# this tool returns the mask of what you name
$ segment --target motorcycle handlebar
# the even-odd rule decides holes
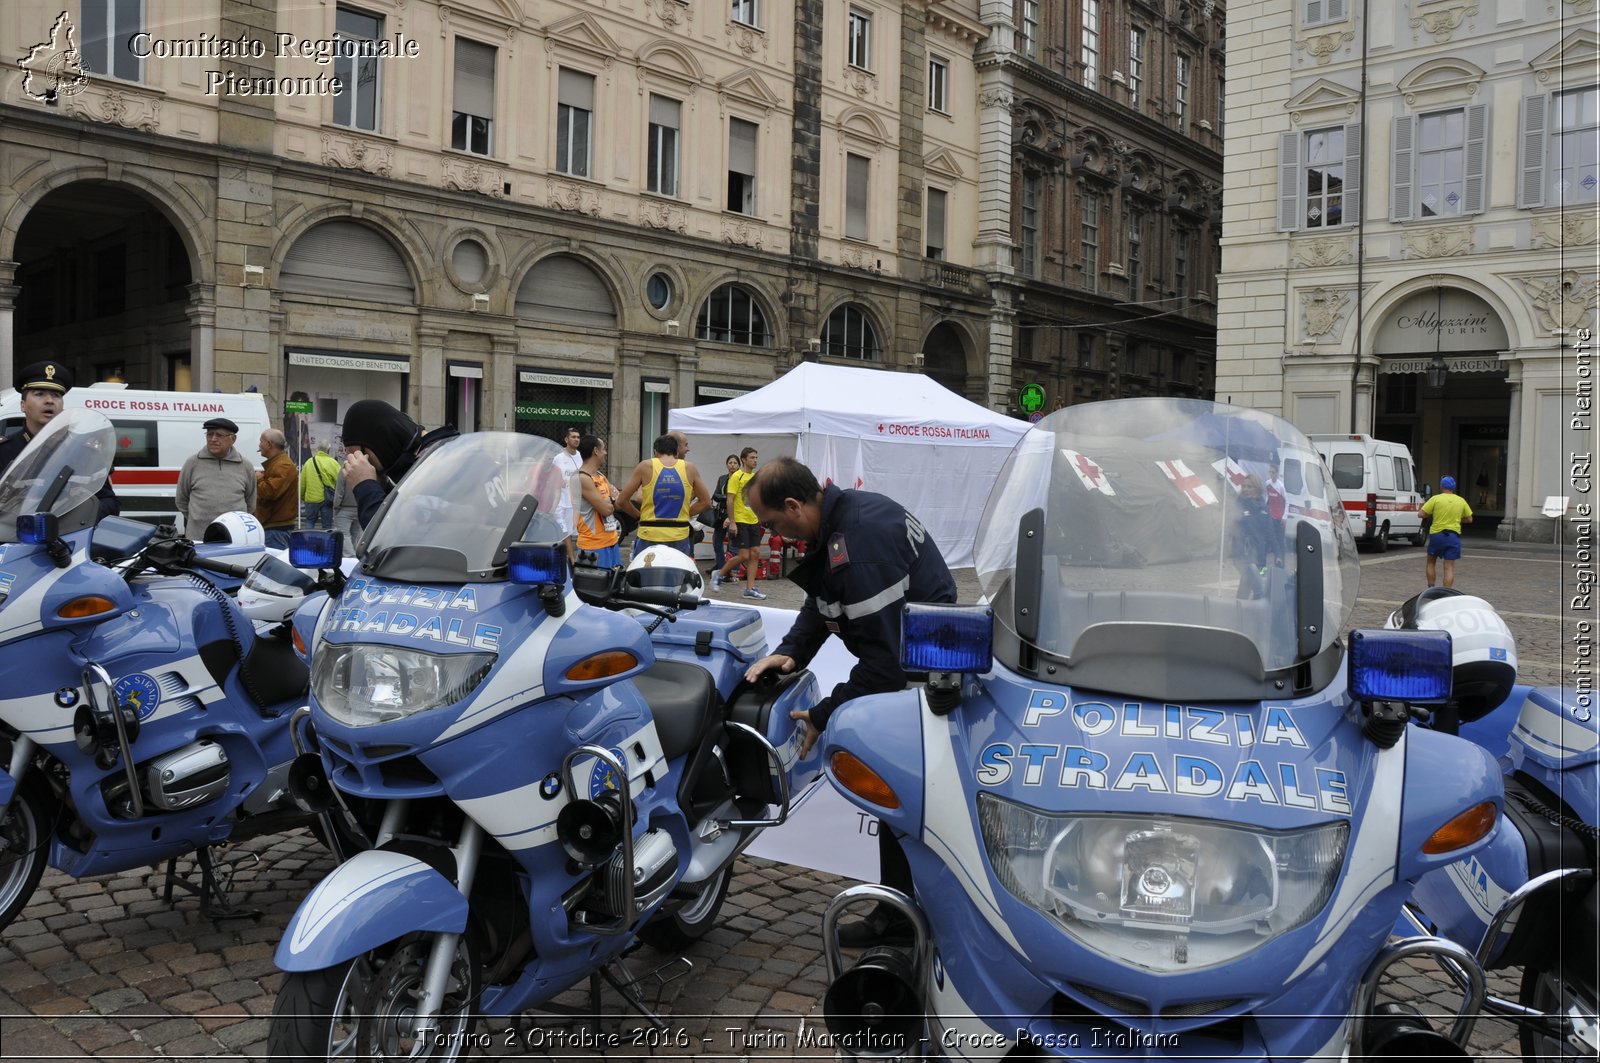
[[[624,587],[617,592],[614,599],[616,604],[625,606],[631,603],[681,610],[691,610],[697,607],[701,600],[696,594],[681,594],[675,591],[663,588]]]
[[[246,567],[212,560],[197,556],[190,558],[188,564],[193,568],[219,573],[226,576],[242,578],[249,574],[250,569]]]

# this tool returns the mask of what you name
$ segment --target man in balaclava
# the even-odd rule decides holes
[[[447,425],[426,433],[404,413],[382,400],[366,399],[354,403],[347,411],[342,427],[342,438],[346,453],[344,468],[346,480],[357,501],[359,522],[365,527],[373,519],[392,485],[403,477],[426,449],[458,434],[454,426]]]

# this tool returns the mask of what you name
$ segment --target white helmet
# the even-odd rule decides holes
[[[236,600],[241,609],[253,620],[269,623],[276,623],[290,619],[306,595],[317,589],[313,576],[268,553],[259,559],[237,592]]]
[[[232,511],[220,515],[205,529],[202,543],[227,543],[239,546],[265,546],[264,528],[259,520],[251,514],[243,511]]]
[[[628,566],[624,579],[626,587],[669,590],[680,595],[692,595],[697,602],[703,593],[703,579],[694,562],[680,550],[668,545],[656,544],[637,552]]]

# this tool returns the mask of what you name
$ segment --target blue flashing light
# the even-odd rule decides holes
[[[1418,703],[1442,703],[1449,699],[1452,689],[1453,663],[1451,638],[1449,632],[1381,629],[1352,631],[1349,642],[1348,683],[1351,696],[1360,701],[1388,700]]]
[[[36,545],[47,543],[56,536],[56,524],[52,514],[40,512],[32,514],[20,515],[17,519],[17,542]]]
[[[288,551],[290,563],[298,568],[309,569],[335,568],[340,566],[342,559],[337,533],[318,530],[300,530],[291,533]]]
[[[515,543],[508,548],[507,560],[509,577],[512,582],[520,584],[564,584],[567,578],[567,558],[564,546],[557,544],[527,543]]]
[[[902,666],[910,672],[942,672],[979,674],[989,671],[992,666],[993,634],[993,611],[986,605],[908,604],[902,613]]]

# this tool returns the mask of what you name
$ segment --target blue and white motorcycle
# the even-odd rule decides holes
[[[1511,631],[1487,601],[1450,589],[1431,587],[1406,603],[1387,622],[1392,629],[1445,631],[1452,637],[1455,682],[1450,702],[1425,722],[1428,726],[1462,734],[1497,756],[1504,775],[1505,811],[1483,851],[1421,878],[1403,928],[1410,933],[1438,933],[1469,948],[1485,969],[1523,967],[1519,998],[1515,1002],[1489,994],[1485,1012],[1518,1023],[1523,1054],[1530,1059],[1596,1058],[1600,1053],[1600,891],[1596,885],[1600,862],[1600,720],[1594,711],[1592,694],[1570,687],[1532,687],[1517,683],[1518,656]]]
[[[1137,399],[1072,407],[1049,415],[1019,442],[992,491],[974,550],[986,601],[978,606],[908,606],[903,618],[905,667],[928,676],[916,689],[858,699],[838,709],[822,738],[825,773],[847,798],[903,837],[915,895],[872,885],[845,890],[824,912],[823,939],[832,979],[824,1009],[835,1047],[855,1055],[977,1059],[1177,1056],[1250,1060],[1461,1055],[1458,1045],[1419,1016],[1385,1015],[1373,1006],[1377,984],[1396,960],[1425,953],[1449,957],[1464,972],[1464,1016],[1481,1007],[1484,975],[1466,949],[1436,937],[1387,943],[1404,902],[1422,875],[1478,852],[1495,825],[1503,798],[1499,768],[1483,749],[1459,737],[1406,727],[1411,716],[1450,694],[1450,637],[1441,632],[1363,630],[1340,638],[1357,598],[1357,550],[1311,443],[1290,424],[1264,413],[1191,400]],[[870,898],[899,911],[911,925],[911,948],[871,948],[847,967],[836,934],[842,911]],[[1270,461],[1297,472],[1283,492],[1304,502],[1277,520],[1260,500]]]
[[[337,601],[297,614],[296,627],[312,654],[311,711],[323,772],[301,772],[314,794],[330,793],[333,813],[361,827],[371,842],[314,888],[288,925],[275,957],[287,976],[278,996],[267,1045],[272,1059],[455,1059],[478,1044],[477,1015],[515,1016],[588,979],[593,994],[604,976],[642,1013],[649,1013],[617,961],[638,940],[672,949],[709,931],[727,893],[736,856],[763,827],[784,821],[794,789],[816,773],[815,755],[803,762],[790,709],[815,703],[817,682],[805,672],[767,689],[741,688],[741,673],[766,650],[759,613],[700,603],[700,574],[683,555],[658,547],[625,571],[567,566],[555,506],[562,485],[553,442],[525,435],[482,432],[443,443],[405,477],[365,533],[358,569]]]
[[[308,672],[289,646],[288,631],[261,635],[235,597],[218,588],[211,575],[235,582],[251,574],[258,604],[279,599],[279,617],[318,583],[270,557],[254,571],[197,553],[194,544],[137,522],[108,518],[97,527],[94,493],[110,471],[116,438],[111,423],[98,413],[71,409],[55,417],[0,478],[0,669],[6,677],[0,696],[0,928],[24,909],[48,864],[77,877],[105,874],[168,860],[167,900],[175,887],[200,894],[204,911],[233,915],[210,858],[212,845],[308,823],[291,799],[286,777],[295,755],[290,713],[303,699]],[[201,869],[200,887],[175,876],[171,860],[194,852]]]

